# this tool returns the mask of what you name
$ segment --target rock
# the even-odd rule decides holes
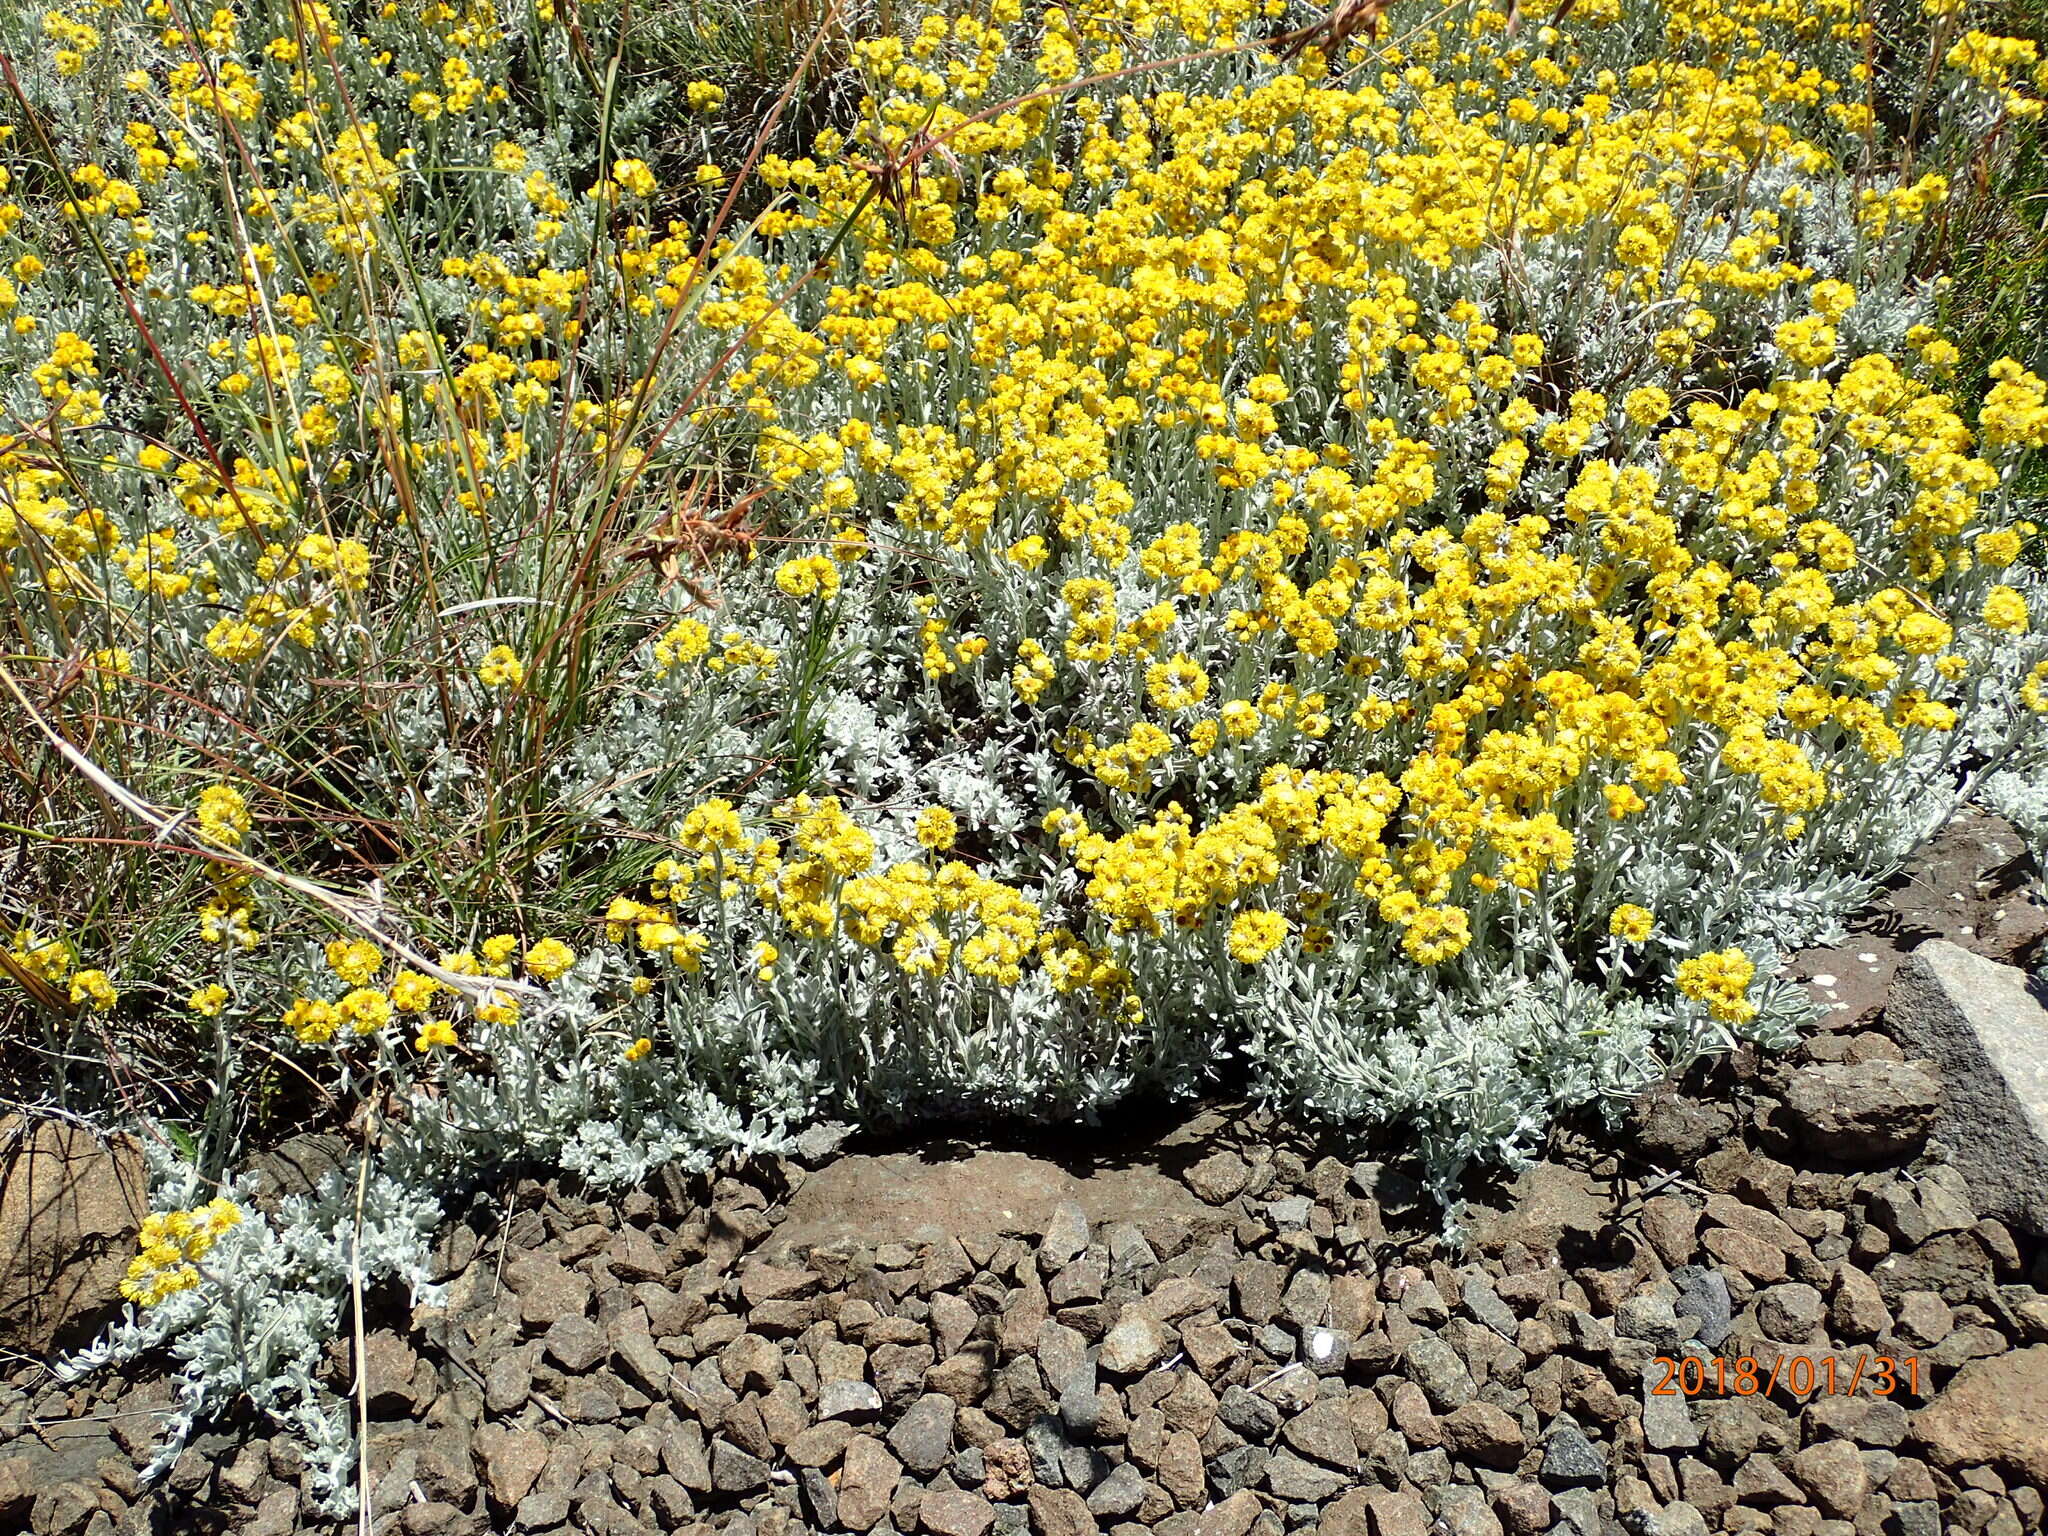
[[[139,1142],[126,1135],[104,1142],[82,1127],[50,1120],[32,1123],[19,1114],[0,1119],[0,1346],[39,1357],[92,1331],[120,1302],[119,1285],[135,1252],[135,1236],[148,1209],[147,1181]]]
[[[97,1487],[80,1480],[66,1480],[45,1486],[36,1495],[30,1516],[30,1529],[38,1536],[71,1536],[86,1529],[93,1516],[100,1509]]]
[[[740,1276],[740,1293],[749,1308],[758,1307],[768,1302],[793,1299],[808,1295],[817,1287],[820,1278],[809,1270],[758,1263],[747,1267]]]
[[[770,1390],[783,1376],[782,1352],[772,1340],[756,1333],[742,1333],[728,1344],[719,1357],[719,1373],[726,1386],[736,1393]]]
[[[1220,1501],[1202,1515],[1194,1528],[1195,1536],[1247,1536],[1261,1513],[1262,1507],[1257,1495],[1248,1490],[1241,1489]],[[1354,1536],[1348,1532],[1332,1532],[1329,1536]]]
[[[1820,1291],[1813,1286],[1799,1282],[1787,1282],[1768,1287],[1756,1297],[1758,1321],[1768,1337],[1781,1342],[1797,1344],[1810,1340],[1819,1332],[1825,1316],[1825,1308]]]
[[[17,1454],[0,1458],[0,1522],[14,1522],[25,1518],[34,1500],[37,1486],[34,1464],[28,1456]]]
[[[1439,1413],[1453,1410],[1471,1401],[1476,1394],[1476,1387],[1463,1360],[1451,1346],[1435,1334],[1419,1333],[1408,1345],[1403,1354],[1410,1374]]]
[[[769,1479],[768,1463],[721,1437],[713,1442],[711,1452],[712,1481],[714,1490],[723,1493],[745,1494],[758,1491],[767,1486]]]
[[[1573,1425],[1561,1422],[1553,1426],[1545,1438],[1544,1453],[1538,1475],[1544,1484],[1553,1489],[1604,1484],[1607,1474],[1607,1459],[1604,1451],[1590,1441],[1580,1429]]]
[[[1087,1509],[1099,1517],[1119,1518],[1135,1513],[1144,1501],[1147,1486],[1135,1463],[1126,1462],[1118,1466],[1089,1493],[1085,1501]]]
[[[1909,1423],[1907,1409],[1889,1397],[1876,1397],[1860,1391],[1853,1395],[1818,1394],[1810,1400],[1803,1415],[1810,1439],[1817,1435],[1841,1438],[1865,1447],[1895,1449],[1903,1443]]]
[[[1054,1209],[1041,1239],[1038,1251],[1038,1262],[1041,1273],[1049,1277],[1080,1256],[1088,1248],[1091,1239],[1086,1211],[1076,1201],[1068,1200],[1059,1203]]]
[[[1538,1536],[1550,1528],[1553,1517],[1553,1505],[1549,1493],[1537,1483],[1517,1480],[1497,1489],[1493,1495],[1493,1507],[1505,1530],[1512,1536]]]
[[[578,1313],[558,1318],[547,1330],[542,1340],[545,1353],[571,1375],[585,1374],[611,1352],[605,1331]]]
[[[878,1438],[868,1435],[857,1436],[847,1447],[837,1488],[839,1523],[851,1531],[867,1532],[886,1516],[903,1468]]]
[[[1870,1339],[1892,1328],[1894,1319],[1875,1280],[1865,1272],[1844,1261],[1836,1266],[1830,1301],[1830,1318],[1837,1333],[1849,1339]]]
[[[267,1212],[274,1212],[278,1202],[290,1194],[315,1194],[326,1173],[354,1167],[350,1146],[345,1138],[331,1133],[309,1132],[291,1136],[272,1149],[257,1153],[249,1159],[248,1168],[255,1203]]]
[[[1986,959],[1939,937],[1921,944],[1896,974],[1887,1004],[1886,1027],[1910,1048],[1931,1057],[1940,1067],[1948,1103],[1936,1126],[1981,1213],[2048,1236],[2048,1007],[2024,971]]]
[[[1709,1536],[1709,1527],[1703,1513],[1690,1502],[1677,1501],[1665,1505],[1650,1515],[1642,1526],[1643,1536]]]
[[[1227,1149],[1214,1153],[1189,1167],[1182,1176],[1189,1187],[1204,1201],[1212,1205],[1224,1204],[1239,1195],[1250,1182],[1251,1170],[1241,1157]]]
[[[1927,1136],[1942,1106],[1942,1081],[1924,1063],[1875,1059],[1856,1062],[1820,1062],[1791,1072],[1782,1093],[1792,1132],[1811,1150],[1848,1163],[1868,1163],[1898,1158],[1918,1148]]]
[[[1668,1080],[1655,1083],[1640,1095],[1631,1109],[1632,1128],[1643,1149],[1660,1162],[1673,1167],[1687,1166],[1715,1147],[1734,1127],[1734,1117],[1720,1105],[1687,1096]]]
[[[484,1469],[484,1483],[493,1502],[502,1509],[515,1509],[532,1489],[547,1461],[550,1444],[539,1431],[486,1424],[478,1429],[472,1441],[473,1450],[481,1458]]]
[[[1698,1265],[1687,1265],[1671,1271],[1669,1279],[1678,1293],[1672,1307],[1677,1317],[1697,1319],[1699,1325],[1694,1336],[1707,1349],[1716,1349],[1724,1342],[1732,1328],[1733,1306],[1726,1278],[1718,1270]]]
[[[1102,1369],[1124,1375],[1135,1375],[1148,1370],[1164,1356],[1169,1340],[1166,1328],[1155,1318],[1135,1305],[1126,1308],[1103,1341],[1098,1356],[1098,1364]]]
[[[521,1320],[531,1329],[545,1330],[564,1317],[583,1317],[593,1296],[591,1283],[585,1276],[568,1269],[552,1257],[528,1254],[511,1262],[505,1269],[505,1282],[519,1296]]]
[[[784,1453],[787,1460],[797,1467],[825,1468],[837,1461],[855,1434],[853,1426],[840,1418],[822,1421],[800,1432],[789,1441]]]
[[[813,1467],[805,1467],[798,1472],[797,1483],[801,1504],[816,1530],[832,1530],[840,1524],[836,1486],[823,1470]]]
[[[1690,1449],[1700,1445],[1701,1433],[1693,1418],[1689,1402],[1674,1380],[1666,1385],[1669,1369],[1651,1360],[1644,1365],[1642,1379],[1642,1428],[1645,1442],[1652,1450],[1663,1451]]]
[[[1118,1164],[1077,1177],[1049,1159],[1020,1153],[981,1150],[964,1157],[925,1152],[843,1155],[808,1176],[788,1199],[786,1220],[776,1229],[777,1243],[796,1251],[849,1240],[868,1245],[941,1243],[948,1239],[990,1244],[1003,1237],[1035,1237],[1044,1231],[1056,1206],[1069,1199],[1079,1204],[1094,1224],[1130,1220],[1133,1212],[1190,1223],[1210,1215],[1179,1180],[1153,1166]]]
[[[938,1393],[926,1393],[905,1410],[888,1434],[887,1443],[902,1465],[921,1476],[931,1476],[951,1458],[957,1406],[952,1398]]]
[[[1357,1442],[1344,1403],[1338,1399],[1322,1399],[1285,1421],[1282,1434],[1287,1445],[1319,1461],[1347,1472],[1356,1472],[1360,1465]]]
[[[975,1492],[934,1488],[926,1491],[919,1505],[919,1522],[934,1536],[983,1536],[995,1521],[995,1509],[988,1499]]]
[[[881,1395],[874,1386],[864,1381],[837,1380],[823,1384],[819,1393],[817,1416],[821,1419],[842,1419],[858,1423],[870,1422],[879,1415],[883,1406]]]
[[[1099,1529],[1096,1519],[1081,1496],[1068,1489],[1034,1486],[1028,1490],[1027,1497],[1031,1527],[1037,1536],[1097,1536]]]
[[[1330,1498],[1349,1485],[1350,1479],[1344,1475],[1282,1451],[1275,1454],[1266,1469],[1266,1484],[1274,1494],[1289,1503],[1313,1503]]]
[[[1980,1465],[1998,1465],[2018,1474],[2038,1487],[2048,1487],[2048,1345],[2038,1344],[2006,1354],[1965,1364],[1931,1402],[1912,1416],[1908,1436],[1925,1449],[1928,1459],[1949,1470]]]
[[[1373,1536],[1428,1536],[1432,1523],[1428,1510],[1420,1498],[1411,1493],[1395,1491],[1374,1491],[1369,1496],[1368,1506]]]
[[[1511,1469],[1517,1465],[1525,1447],[1525,1436],[1521,1425],[1513,1416],[1491,1403],[1474,1399],[1444,1416],[1439,1420],[1445,1442],[1454,1455],[1496,1468]]]
[[[1791,1458],[1791,1473],[1822,1510],[1837,1518],[1852,1519],[1864,1510],[1871,1491],[1868,1469],[1858,1448],[1847,1440],[1828,1440],[1806,1447]]]

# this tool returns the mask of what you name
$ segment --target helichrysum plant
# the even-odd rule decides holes
[[[222,1112],[174,1167],[129,1284],[132,1318],[93,1358],[167,1342],[186,1364],[181,1427],[241,1393],[307,1431],[335,1505],[348,1502],[347,1426],[315,1374],[319,1344],[366,1278],[426,1279],[422,1245],[450,1185],[526,1161],[612,1182],[771,1146],[810,1117],[1085,1116],[1139,1090],[1198,1091],[1222,1069],[1275,1101],[1344,1123],[1405,1122],[1442,1193],[1471,1159],[1520,1157],[1561,1110],[1618,1104],[1652,1075],[1745,1036],[1783,1040],[1801,1017],[1776,955],[1823,933],[1976,786],[2019,811],[2045,796],[2042,536],[2014,487],[2048,432],[2040,359],[2004,359],[1971,406],[1920,255],[1969,146],[2041,112],[2048,64],[1937,0],[1911,91],[1872,77],[1866,23],[1850,0],[1397,4],[1368,32],[1277,59],[1260,36],[1313,18],[1247,0],[913,8],[859,37],[802,159],[727,125],[715,80],[648,80],[620,5],[94,2],[0,15],[9,96],[0,205],[0,575],[8,698],[38,759],[11,784],[37,881],[6,887],[6,968],[56,1064],[82,1034],[145,1029],[230,1103],[256,1087],[369,1110],[359,1169],[264,1215],[221,1185],[236,1117]],[[199,1119],[170,1076],[158,1112]]]

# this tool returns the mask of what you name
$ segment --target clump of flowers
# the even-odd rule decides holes
[[[6,974],[58,1028],[109,1027],[166,995],[217,1060],[252,1040],[348,1098],[403,1102],[375,1146],[396,1274],[442,1180],[517,1155],[623,1180],[662,1160],[765,1147],[803,1119],[1093,1113],[1142,1087],[1193,1093],[1241,1070],[1251,1091],[1338,1122],[1406,1122],[1441,1193],[1471,1159],[1519,1157],[1561,1110],[1618,1104],[1657,1071],[1738,1038],[1787,1039],[1803,1004],[1775,975],[1775,952],[1826,931],[1974,782],[2022,810],[2040,773],[2047,588],[2025,463],[2048,444],[2048,381],[2011,358],[1971,404],[1919,250],[1975,140],[2041,108],[2038,57],[1938,6],[1911,170],[1899,172],[1872,103],[1870,22],[1850,0],[1586,0],[1561,16],[1403,0],[1382,25],[1276,57],[1265,0],[913,9],[852,49],[846,124],[753,168],[662,152],[651,97],[607,101],[603,160],[589,159],[591,56],[618,8],[586,4],[571,30],[548,0],[418,7],[247,0],[190,29],[150,0],[103,0],[0,21],[36,131],[0,136],[0,568],[17,642],[48,682],[45,726],[102,778],[41,820],[141,819],[65,852],[143,846],[140,876],[74,922],[57,861],[7,920]],[[193,1412],[229,1389],[210,1287],[165,1215],[136,1335],[190,1341]],[[252,1219],[218,1241],[302,1254],[291,1361],[338,1303],[333,1189],[274,1230]],[[723,88],[675,82],[707,145]]]

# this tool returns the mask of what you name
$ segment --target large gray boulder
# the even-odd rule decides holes
[[[1948,1145],[1980,1212],[2048,1236],[2048,1006],[2048,989],[2017,968],[1991,961],[1940,938],[1922,944],[1897,974],[1887,1002],[1886,1025],[1909,1048],[1938,1062],[1949,1102],[1935,1132]]]

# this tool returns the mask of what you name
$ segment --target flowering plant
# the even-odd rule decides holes
[[[345,1465],[304,1348],[369,1274],[425,1279],[416,1245],[450,1183],[537,1158],[604,1180],[769,1145],[808,1117],[1087,1116],[1132,1093],[1233,1082],[1323,1117],[1409,1123],[1440,1193],[1472,1158],[1517,1158],[1560,1110],[1620,1104],[1650,1076],[1743,1036],[1786,1039],[1802,1008],[1774,955],[1826,931],[1987,773],[2039,774],[2048,665],[2034,627],[2048,590],[2020,474],[2048,438],[2048,383],[2006,358],[1973,408],[1916,256],[1970,147],[2040,113],[2047,77],[2031,43],[1974,32],[1948,0],[1932,5],[1904,163],[1849,0],[1396,4],[1373,34],[1301,27],[1287,59],[1262,34],[1287,8],[1244,0],[917,11],[859,37],[802,154],[770,151],[817,43],[751,136],[711,132],[738,81],[644,82],[622,6],[449,0],[418,7],[260,0],[199,15],[170,0],[117,0],[0,17],[15,123],[0,132],[7,436],[0,440],[0,593],[16,643],[0,679],[44,761],[9,784],[39,850],[0,957],[62,1064],[78,1038],[182,1014],[174,1066],[209,1062],[210,1118],[168,1081],[156,1110],[202,1123],[140,1260],[123,1347],[183,1338],[193,1414],[261,1377]],[[256,1088],[373,1112],[357,1185],[335,1177],[273,1220],[192,1217],[232,1155],[237,1097]],[[294,1343],[260,1370],[228,1346],[265,1283],[226,1257],[270,1240],[298,1255]]]

